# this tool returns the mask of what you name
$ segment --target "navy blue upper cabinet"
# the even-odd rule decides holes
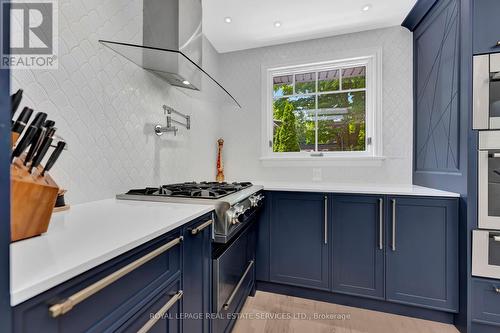
[[[500,38],[500,1],[496,0],[473,0],[473,44],[474,54],[482,54],[487,53],[500,52],[500,44],[499,46]]]
[[[460,0],[442,0],[437,2],[434,8],[418,26],[414,32],[414,183],[430,187],[445,183],[447,188],[453,190],[457,185],[457,181],[467,164],[463,150],[467,146],[466,137],[462,132],[459,97],[460,67],[459,39],[460,25]]]
[[[183,279],[183,312],[189,314],[202,314],[211,313],[211,290],[212,286],[211,282],[212,272],[211,268],[212,234],[212,225],[213,221],[211,216],[201,219],[187,226],[184,230],[184,244],[183,267],[182,271]],[[183,330],[186,332],[204,332],[208,333],[210,329],[210,321],[204,315],[200,318],[193,317],[183,320]]]
[[[333,250],[332,271],[332,291],[337,292],[370,297],[384,299],[384,239],[383,235],[384,225],[384,199],[380,196],[357,196],[345,195],[345,196],[332,196],[331,214],[332,218],[332,246]]]
[[[458,310],[458,201],[454,199],[420,198],[407,197],[389,197],[386,251],[386,299],[394,302],[420,306],[440,310],[454,312]]]
[[[320,289],[328,290],[328,265],[329,261],[327,219],[325,215],[325,207],[328,198],[321,194],[311,193],[292,193],[276,192],[272,194],[271,205],[270,236],[270,280],[273,282]]]

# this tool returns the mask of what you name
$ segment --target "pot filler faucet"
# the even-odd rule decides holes
[[[167,123],[165,127],[159,124],[155,126],[154,130],[156,135],[159,136],[163,135],[163,133],[173,132],[175,137],[178,130],[177,126],[171,124],[174,123],[184,127],[188,130],[190,130],[191,124],[191,117],[180,112],[166,105],[163,105],[164,114],[166,115],[166,121]],[[184,118],[185,122],[178,121],[172,118],[174,114]]]

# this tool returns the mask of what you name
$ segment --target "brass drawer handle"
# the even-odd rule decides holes
[[[499,294],[500,294],[500,288],[498,287],[494,287],[495,292]]]
[[[198,234],[200,232],[204,229],[208,227],[213,224],[213,220],[208,220],[208,221],[191,230],[191,234],[194,235]]]
[[[139,328],[138,333],[146,333],[160,320],[177,301],[181,299],[183,295],[183,291],[181,290],[180,290],[156,313],[152,316],[150,320],[140,329]]]
[[[173,240],[140,258],[98,281],[78,292],[72,295],[62,302],[51,306],[49,309],[50,315],[55,318],[68,312],[75,306],[103,289],[114,282],[158,256],[180,243],[182,242],[183,238],[182,236]]]

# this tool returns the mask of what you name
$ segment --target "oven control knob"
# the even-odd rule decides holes
[[[244,207],[241,205],[236,204],[229,212],[228,210],[229,215],[230,223],[234,225],[235,224],[240,223],[239,218],[244,212]]]
[[[251,207],[258,207],[260,203],[264,198],[264,196],[260,194],[256,195],[254,195],[249,198],[251,205]]]

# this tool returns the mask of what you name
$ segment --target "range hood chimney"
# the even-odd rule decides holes
[[[219,83],[202,68],[203,50],[202,15],[202,7],[201,0],[143,0],[143,40],[141,45],[105,40],[100,40],[99,42],[125,57],[144,69],[153,73],[174,86],[185,88],[195,91],[202,90],[202,85],[206,83],[215,87],[218,97],[222,96],[225,101],[229,100],[234,105],[241,107],[231,94]],[[205,89],[210,92],[214,89]]]
[[[190,60],[201,68],[202,64],[202,9],[201,0],[143,0],[143,45],[154,48],[179,51]],[[175,57],[171,57],[167,60],[145,53],[143,67],[161,76],[173,85],[198,90],[201,85],[201,73]]]

